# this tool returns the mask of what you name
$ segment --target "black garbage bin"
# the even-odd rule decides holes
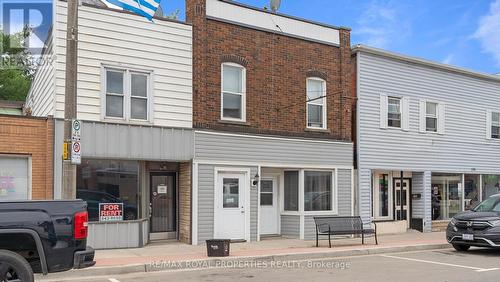
[[[208,257],[225,257],[229,256],[230,244],[230,240],[228,239],[214,239],[210,240],[206,240],[207,249],[207,253]]]

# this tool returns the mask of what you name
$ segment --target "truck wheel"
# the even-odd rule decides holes
[[[34,278],[33,271],[30,265],[23,257],[16,253],[10,251],[4,250],[0,250],[0,281],[19,282],[33,282]]]
[[[457,244],[453,244],[453,246],[457,251],[462,252],[468,251],[470,248],[470,246],[466,245]]]

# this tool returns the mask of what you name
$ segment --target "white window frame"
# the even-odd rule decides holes
[[[320,169],[308,168],[306,169],[284,169],[281,179],[282,179],[280,187],[279,198],[281,215],[295,215],[299,216],[310,215],[338,215],[338,169]],[[305,205],[304,201],[305,191],[305,172],[330,172],[332,177],[331,186],[332,184],[331,191],[332,195],[331,210],[325,211],[305,211]],[[298,172],[299,189],[298,190],[298,211],[290,211],[284,210],[285,204],[284,196],[286,187],[284,186],[284,171],[292,171]]]
[[[377,221],[390,220],[394,220],[393,209],[394,211],[393,195],[392,174],[388,172],[377,172],[373,174],[372,184],[373,182],[372,189],[372,204],[373,210],[372,219]],[[387,175],[388,179],[387,178],[388,184],[388,216],[380,216],[379,211],[380,204],[378,196],[379,195],[380,187],[378,181],[382,175]]]
[[[493,115],[496,114],[500,115],[500,111],[496,112],[497,111],[493,111],[491,112],[490,121],[490,138],[494,140],[500,140],[500,136],[498,137],[493,137],[493,126],[500,127],[500,122],[498,123],[493,121]]]
[[[147,70],[130,67],[120,67],[109,65],[102,65],[101,70],[102,83],[101,88],[101,119],[107,121],[141,123],[149,123],[153,122],[153,116],[152,112],[153,106],[153,72]],[[106,108],[107,96],[107,71],[123,72],[124,77],[123,78],[123,117],[117,117],[107,116]],[[132,96],[131,89],[131,74],[138,74],[147,76],[147,97]],[[132,98],[148,99],[146,104],[147,110],[146,119],[135,119],[131,117],[132,107]]]
[[[403,129],[403,99],[402,97],[392,96],[388,96],[387,99],[387,126],[388,128],[399,129]],[[398,127],[389,125],[389,116],[390,112],[389,111],[389,100],[391,99],[395,99],[399,100],[399,108],[400,122],[400,126]]]
[[[224,121],[242,122],[246,122],[246,68],[243,66],[235,63],[225,62],[221,64],[221,83],[220,88],[221,86],[220,103],[220,119]],[[224,91],[224,66],[236,67],[242,70],[242,93],[239,93]],[[232,94],[241,96],[241,119],[235,118],[224,117],[224,93]]]
[[[32,156],[21,155],[17,154],[0,154],[0,158],[9,158],[22,159],[27,160],[27,199],[25,200],[32,200],[33,198],[32,175],[33,171],[32,164]],[[18,200],[22,202],[22,199]]]
[[[439,108],[440,104],[436,102],[432,101],[425,101],[425,131],[429,133],[438,133],[439,129]],[[428,126],[427,125],[427,118],[434,118],[436,121],[436,126],[435,130],[429,130]],[[435,114],[434,116],[430,115],[427,111],[427,105],[429,104],[434,104],[435,106]]]
[[[304,169],[306,170],[302,170],[303,177],[302,178],[302,187],[301,191],[302,197],[302,210],[305,215],[329,214],[338,214],[337,204],[338,200],[337,185],[337,170],[308,169]],[[331,184],[330,191],[332,196],[331,199],[331,210],[313,211],[306,211],[305,208],[304,195],[305,197],[305,172],[329,172],[331,176]]]
[[[308,77],[306,80],[306,128],[311,129],[321,129],[326,130],[328,126],[326,125],[328,124],[327,119],[327,88],[326,90],[327,85],[325,80],[317,77]],[[311,126],[309,126],[309,116],[308,114],[309,104],[316,105],[320,105],[322,106],[322,119],[323,123],[321,127]],[[307,87],[310,80],[317,81],[321,82],[323,86],[323,92],[321,96],[323,96],[323,98],[312,101],[308,101],[310,100],[307,92],[308,92],[308,87]],[[316,101],[322,101],[322,103],[320,104]]]
[[[281,214],[286,215],[299,215],[301,211],[301,170],[299,169],[285,169],[282,174],[281,177],[280,191],[279,192],[280,198],[279,203],[280,201],[280,208]],[[286,171],[293,172],[297,172],[298,174],[298,200],[297,198],[298,203],[298,207],[297,211],[287,210],[285,210],[285,188],[286,190],[285,183],[285,172],[288,172]]]
[[[445,125],[446,115],[445,104],[439,101],[426,99],[420,99],[419,108],[419,132],[422,133],[433,134],[444,135],[445,131],[446,123]],[[436,104],[436,115],[437,125],[436,131],[428,131],[427,126],[427,116],[428,118],[427,109],[427,103],[432,103]]]

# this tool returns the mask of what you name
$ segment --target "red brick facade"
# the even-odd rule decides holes
[[[351,64],[350,31],[346,29],[340,29],[341,45],[337,46],[323,44],[209,19],[205,18],[205,0],[187,0],[187,22],[193,24],[193,63],[194,67],[193,82],[193,124],[195,128],[205,128],[219,130],[289,136],[315,137],[351,141],[353,99],[351,91]],[[246,67],[246,123],[230,123],[221,121],[221,66],[222,62],[235,62]],[[306,78],[318,76],[326,80],[327,94],[327,130],[311,130],[306,128]]]
[[[53,119],[34,118],[30,117],[0,115],[0,155],[15,155],[31,157],[31,176],[32,200],[53,199],[53,155],[54,125]]]

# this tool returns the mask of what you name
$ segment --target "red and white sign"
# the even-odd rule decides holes
[[[123,220],[123,203],[100,203],[99,206],[99,221],[119,221]]]

